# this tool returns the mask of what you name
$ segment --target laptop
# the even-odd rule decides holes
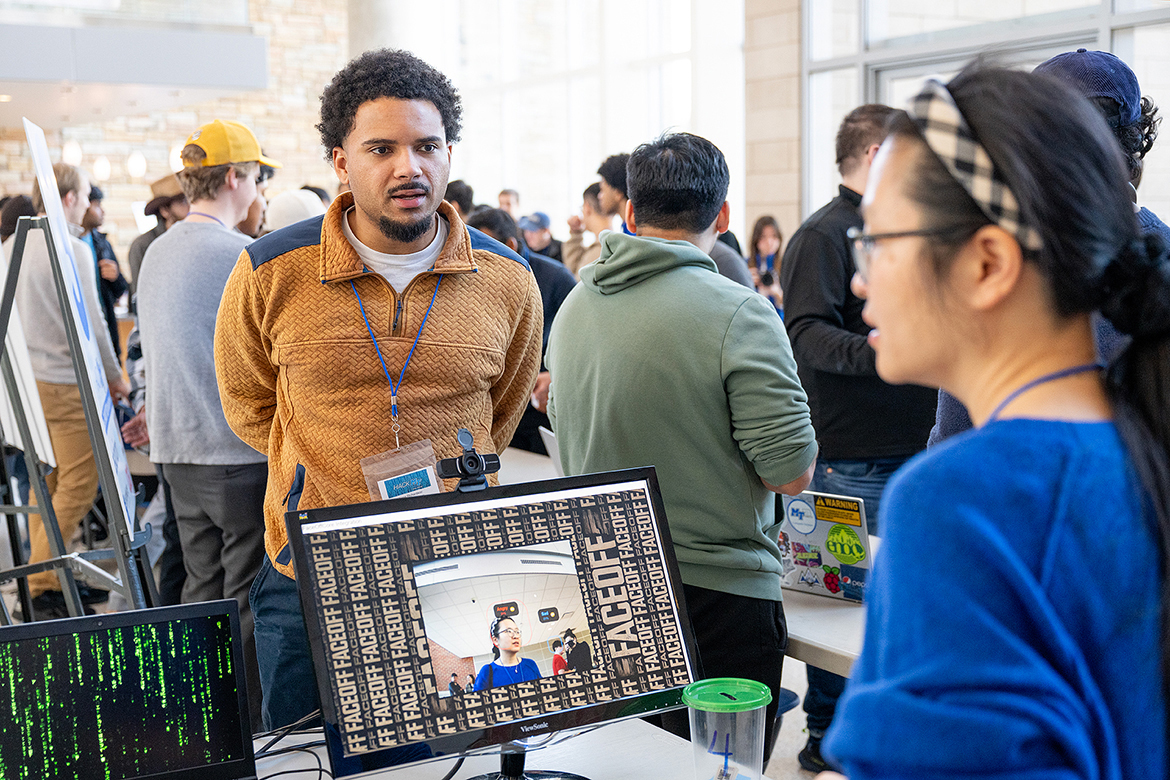
[[[782,587],[848,601],[862,602],[872,558],[863,499],[810,491],[805,491],[794,497],[783,496],[784,517],[778,532],[778,540],[784,564]]]
[[[206,780],[254,780],[256,773],[245,684],[238,606],[235,600],[218,601],[0,627],[0,723],[0,777],[39,779],[80,778]]]
[[[559,453],[559,448],[555,433],[551,430],[541,425],[538,430],[546,450],[553,463],[557,475],[561,477],[565,476]]]

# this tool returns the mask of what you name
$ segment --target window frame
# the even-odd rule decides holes
[[[885,101],[890,80],[894,77],[953,70],[977,55],[995,52],[1008,61],[1045,54],[1049,56],[1078,47],[1117,52],[1115,37],[1118,32],[1140,27],[1170,23],[1170,8],[1133,11],[1114,10],[1125,0],[1103,0],[1093,5],[1049,14],[990,22],[873,43],[869,39],[869,20],[871,7],[881,0],[857,0],[859,31],[858,51],[851,54],[816,60],[811,59],[813,0],[802,0],[801,161],[802,169],[801,206],[802,220],[824,204],[811,202],[813,177],[821,172],[812,171],[810,98],[811,80],[813,74],[855,68],[859,90],[853,105]],[[1170,107],[1170,95],[1164,100]]]

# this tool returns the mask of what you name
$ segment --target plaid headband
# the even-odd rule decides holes
[[[983,146],[978,142],[946,87],[935,79],[926,81],[921,92],[908,103],[907,112],[919,129],[929,147],[944,164],[954,179],[964,188],[990,220],[1014,236],[1025,249],[1037,251],[1042,247],[1039,233],[1022,222],[1017,200]]]

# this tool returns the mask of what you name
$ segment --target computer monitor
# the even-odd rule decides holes
[[[251,780],[256,774],[245,689],[238,607],[234,599],[0,627],[0,723],[0,778],[81,778],[197,780]]]
[[[680,707],[682,689],[695,678],[696,652],[654,469],[645,468],[493,488],[477,493],[448,493],[286,514],[286,518],[335,775],[342,778],[389,765],[498,746],[504,743]]]

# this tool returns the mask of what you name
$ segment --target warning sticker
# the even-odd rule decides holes
[[[860,503],[854,500],[824,496],[815,496],[816,517],[820,520],[839,523],[843,523],[857,527],[861,527],[861,516]]]

